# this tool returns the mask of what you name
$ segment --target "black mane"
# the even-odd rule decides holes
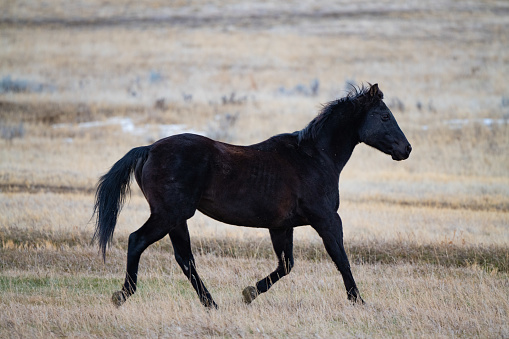
[[[358,107],[366,104],[368,100],[362,100],[369,93],[370,87],[365,87],[364,85],[356,86],[351,84],[351,89],[345,97],[331,101],[323,105],[318,115],[303,129],[297,132],[298,136],[298,141],[299,145],[302,141],[309,140],[315,140],[325,125],[332,119],[345,119],[345,113],[350,112]],[[347,104],[353,104],[353,107]],[[347,111],[348,106],[351,108]]]

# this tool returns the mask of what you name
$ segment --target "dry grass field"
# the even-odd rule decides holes
[[[333,338],[344,337],[458,337],[509,338],[509,32],[509,4],[504,1],[322,1],[261,2],[231,1],[63,1],[38,2],[11,0],[0,4],[0,337],[270,337]],[[205,310],[173,258],[170,240],[166,238],[148,249],[140,261],[139,292],[118,310],[110,302],[111,295],[123,282],[127,236],[149,217],[148,206],[136,185],[122,214],[105,264],[91,243],[93,196],[97,178],[132,147],[145,145],[168,135],[189,131],[238,144],[256,143],[278,133],[300,130],[318,113],[321,104],[347,94],[347,83],[379,83],[387,102],[414,149],[409,159],[401,163],[365,145],[359,145],[341,175],[340,188],[345,244],[359,288],[367,306],[349,304],[341,277],[326,254],[317,234],[308,226],[295,229],[295,270],[249,306],[242,303],[241,290],[269,273],[276,265],[267,230],[243,228],[222,224],[198,213],[189,223],[198,270],[221,308],[215,311]]]

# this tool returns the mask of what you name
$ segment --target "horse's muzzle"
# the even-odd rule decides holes
[[[404,160],[408,158],[412,150],[412,146],[408,143],[405,143],[407,144],[400,147],[394,148],[392,153],[391,154],[393,160],[399,161]]]

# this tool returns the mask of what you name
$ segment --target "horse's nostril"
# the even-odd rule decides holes
[[[412,151],[412,147],[409,143],[408,146],[406,148],[407,153],[410,153]]]

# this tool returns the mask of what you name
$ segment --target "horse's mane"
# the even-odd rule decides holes
[[[326,126],[332,118],[337,119],[346,119],[345,114],[352,111],[352,107],[356,107],[360,105],[364,105],[367,101],[361,99],[365,98],[371,88],[363,85],[357,86],[350,84],[351,89],[345,97],[331,101],[323,105],[319,113],[305,128],[298,132],[298,144],[305,140],[315,140],[324,126]],[[350,102],[354,106],[348,105]],[[346,109],[350,106],[349,110]]]

